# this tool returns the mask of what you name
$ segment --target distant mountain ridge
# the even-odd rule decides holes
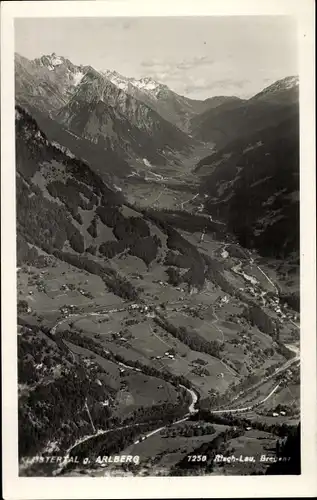
[[[282,79],[276,81],[267,87],[266,87],[260,92],[255,95],[250,99],[254,100],[262,98],[269,98],[274,95],[279,95],[279,98],[281,93],[286,92],[290,90],[293,92],[294,96],[298,97],[299,77],[295,75],[296,76],[289,76]]]
[[[280,80],[267,87],[250,99],[228,99],[216,107],[210,108],[201,114],[195,116],[191,119],[190,128],[193,136],[200,140],[207,142],[214,142],[219,149],[227,144],[236,139],[244,137],[288,119],[297,112],[299,97],[299,79],[295,76],[290,76]]]

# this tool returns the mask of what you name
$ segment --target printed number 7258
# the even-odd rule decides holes
[[[207,460],[207,456],[205,455],[190,455],[187,457],[189,462],[205,462]]]

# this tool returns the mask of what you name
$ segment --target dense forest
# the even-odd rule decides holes
[[[277,440],[276,449],[276,456],[278,460],[274,463],[269,466],[266,472],[267,475],[296,475],[301,474],[301,435],[300,424],[290,430],[285,440],[281,442]],[[290,458],[290,461],[283,461],[283,458]]]
[[[37,245],[48,253],[53,253],[54,250],[62,250],[67,240],[74,252],[81,254],[88,250],[92,253],[96,253],[93,242],[86,250],[83,235],[76,225],[83,226],[83,221],[80,210],[87,211],[95,210],[95,214],[87,230],[94,240],[97,236],[97,217],[112,230],[118,242],[105,243],[100,246],[100,253],[109,259],[125,250],[144,261],[148,265],[156,258],[161,242],[157,236],[152,236],[146,222],[140,217],[124,217],[119,209],[124,200],[121,194],[108,188],[97,174],[92,171],[86,163],[66,154],[62,149],[52,145],[38,128],[36,121],[21,108],[17,107],[18,118],[17,125],[17,208],[19,234],[25,241]],[[57,168],[46,172],[46,188],[51,198],[44,196],[43,192],[33,181],[33,177],[44,163],[48,165],[50,161],[57,162]]]
[[[299,121],[298,106],[293,109],[288,118],[277,124],[271,124],[267,128],[231,142],[211,156],[204,159],[201,164],[210,165],[209,173],[202,178],[201,189],[209,196],[206,206],[208,212],[218,219],[226,221],[228,230],[235,235],[241,245],[248,248],[257,248],[262,255],[284,259],[294,252],[299,255],[299,204],[298,200],[299,184]]]
[[[22,327],[22,335],[18,336],[18,380],[22,390],[19,407],[19,457],[37,454],[48,441],[57,441],[63,450],[78,437],[91,432],[91,423],[85,407],[85,401],[88,401],[90,413],[96,427],[105,427],[110,416],[109,408],[102,406],[101,403],[113,395],[113,390],[105,385],[99,385],[96,381],[96,374],[90,369],[80,363],[75,364],[67,349],[46,336],[39,328],[29,325]],[[28,384],[28,391],[23,391],[23,384]]]
[[[221,432],[213,439],[210,442],[204,443],[192,451],[177,463],[172,469],[170,475],[174,476],[183,475],[194,475],[207,474],[212,472],[214,468],[214,459],[217,454],[226,454],[229,440],[243,435],[247,427],[266,432],[277,436],[276,443],[276,457],[291,457],[291,462],[277,462],[268,467],[266,474],[300,474],[300,434],[299,427],[291,426],[284,424],[266,424],[260,421],[252,420],[239,416],[231,414],[212,414],[206,411],[200,411],[189,419],[192,421],[204,421],[213,424],[225,425],[230,426],[225,431]],[[207,457],[205,461],[193,461],[189,458],[194,455]]]

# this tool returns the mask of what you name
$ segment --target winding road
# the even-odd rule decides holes
[[[145,434],[142,439],[137,440],[132,444],[136,445],[145,439],[150,437],[158,433],[166,428],[186,421],[191,415],[195,414],[199,410],[195,410],[195,405],[198,400],[198,396],[193,390],[186,387],[180,384],[179,387],[185,390],[189,393],[191,397],[191,401],[188,407],[188,413],[181,419],[161,427],[155,429]],[[104,435],[108,433],[133,427],[138,427],[144,423],[134,423],[129,425],[111,428],[104,430],[98,430],[94,433],[83,437],[77,440],[72,446],[68,448],[64,455],[67,456],[78,446],[101,435]],[[53,473],[54,476],[60,475],[66,464],[61,464]],[[85,400],[85,405],[87,405],[87,400]]]
[[[184,422],[197,412],[195,406],[198,400],[198,397],[194,390],[181,385],[180,386],[189,393],[191,399],[188,408],[188,413],[178,420],[172,423],[157,428],[147,433],[133,443],[135,445],[148,438],[162,431],[168,426],[175,425]],[[123,306],[112,306],[103,307],[100,312],[72,313],[67,317],[60,320],[51,328],[51,334],[54,335],[58,327],[72,318],[90,316],[100,316],[123,311],[128,309],[129,305]],[[280,382],[263,399],[248,406],[234,408],[230,407],[226,409],[210,410],[212,414],[248,412],[267,401],[279,389]],[[98,430],[92,434],[84,437],[78,440],[67,450],[66,455],[73,451],[75,447],[83,443],[100,435],[130,427],[135,427],[141,425],[137,423],[110,429]],[[286,370],[294,363],[299,361],[299,352],[298,348],[292,349],[292,345],[288,347],[295,352],[295,357],[287,361],[272,374],[263,380],[264,382]],[[266,274],[254,261],[253,257],[249,254],[249,261],[250,265],[255,265],[261,273],[265,276],[267,280],[274,288],[278,294],[277,288],[270,278]],[[212,322],[213,326],[221,333],[223,342],[225,340],[223,331],[217,324],[220,320],[215,312],[215,318]],[[124,368],[138,372],[142,372],[141,369],[118,361],[118,365]],[[174,348],[155,333],[150,324],[150,332],[170,349]],[[225,362],[217,358],[232,375],[236,376],[233,370],[227,366]],[[198,194],[192,198],[181,204],[182,207],[197,197]],[[62,465],[55,471],[55,475],[60,474],[63,469]],[[244,396],[241,394],[233,400],[237,400]],[[165,189],[164,188],[157,199],[161,196]],[[186,307],[183,303],[179,309]],[[256,385],[250,389],[255,391]],[[170,303],[169,306],[176,305],[174,303]],[[175,302],[178,306],[180,302]],[[227,242],[224,247],[228,246]],[[87,406],[87,411],[90,412]],[[142,307],[144,304],[140,304]],[[87,401],[84,403],[87,405]]]
[[[184,207],[184,205],[192,201],[198,197],[199,195],[199,193],[195,195],[191,198],[190,199],[183,202],[181,202],[180,206],[182,210]]]
[[[277,384],[271,392],[263,399],[259,402],[255,403],[252,405],[247,407],[230,409],[212,410],[211,409],[211,413],[215,414],[222,413],[230,413],[241,412],[250,411],[256,407],[260,405],[266,401],[276,392],[279,387],[280,384]]]

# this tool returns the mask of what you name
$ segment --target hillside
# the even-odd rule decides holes
[[[283,258],[292,252],[299,253],[299,116],[293,113],[293,116],[277,125],[268,127],[245,138],[233,141],[212,155],[200,161],[196,170],[201,177],[202,188],[209,196],[206,206],[207,211],[216,217],[226,221],[229,230],[233,232],[243,246],[259,249],[262,255]]]
[[[206,157],[211,145],[201,144],[193,151],[191,139],[140,98],[135,97],[92,68],[75,66],[55,54],[21,66],[32,76],[31,96],[25,94],[27,76],[18,88],[16,112],[17,301],[18,332],[19,450],[19,474],[25,476],[93,476],[112,475],[177,475],[202,473],[198,466],[189,464],[188,455],[209,453],[207,473],[224,474],[222,467],[212,462],[213,455],[240,448],[248,455],[261,454],[279,447],[279,440],[291,435],[300,418],[299,393],[299,348],[298,241],[298,118],[295,111],[290,118],[231,142]],[[104,464],[102,457],[117,455],[142,457],[139,463]],[[207,100],[214,111],[225,105],[235,107],[236,99],[219,97]],[[249,474],[264,474],[270,465],[256,461],[247,468]],[[155,92],[149,79],[139,84],[139,91]],[[71,458],[61,462],[55,461],[56,455]],[[67,96],[67,102],[61,104],[58,95]],[[36,86],[40,74],[43,85]],[[167,149],[175,159],[168,160]]]

